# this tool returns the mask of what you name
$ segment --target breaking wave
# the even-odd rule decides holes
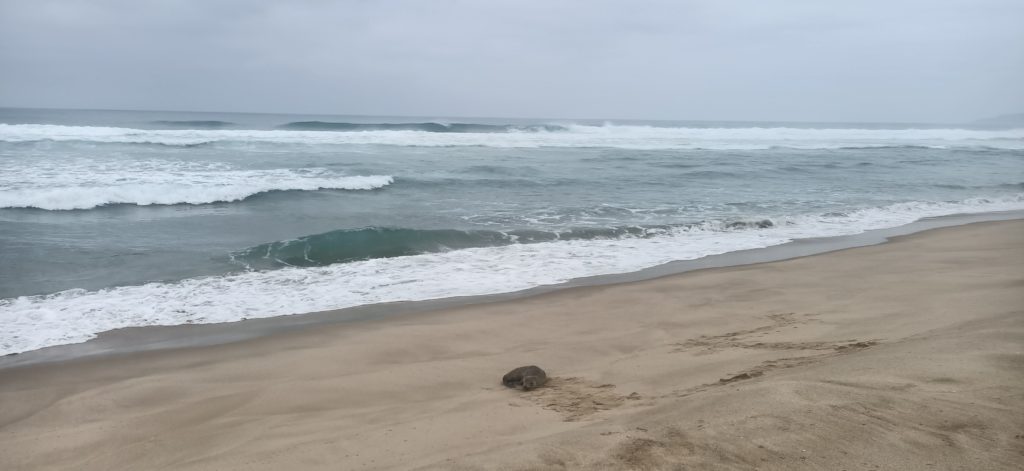
[[[83,342],[104,331],[135,326],[225,322],[327,310],[385,302],[409,301],[511,292],[588,276],[630,272],[676,260],[689,260],[716,254],[778,245],[796,239],[846,235],[907,224],[924,217],[954,214],[1024,209],[1024,193],[997,199],[974,199],[950,202],[909,202],[833,213],[797,215],[775,219],[771,225],[751,221],[751,226],[730,228],[726,222],[673,227],[650,234],[626,233],[619,236],[542,241],[440,251],[313,266],[244,271],[227,275],[191,278],[176,282],[158,282],[90,291],[75,289],[47,295],[0,299],[0,354],[22,352],[54,345]],[[372,231],[358,237],[374,238]],[[463,237],[446,234],[439,239]]]
[[[567,130],[565,126],[540,124],[536,125],[499,125],[464,123],[440,123],[434,122],[412,123],[358,123],[311,121],[293,122],[280,126],[282,129],[301,130],[346,131],[417,131],[439,133],[495,133],[518,132],[554,132]]]
[[[859,129],[755,128],[697,128],[607,125],[602,126],[570,125],[537,125],[531,126],[431,123],[385,124],[332,123],[314,121],[289,123],[287,129],[266,130],[216,129],[178,129],[146,130],[126,128],[29,124],[0,124],[0,142],[75,142],[191,146],[215,143],[330,145],[383,145],[425,147],[468,146],[514,148],[554,147],[648,149],[723,149],[746,150],[773,149],[850,149],[903,147],[1024,149],[1024,129],[997,130],[943,129]]]
[[[378,258],[389,258],[472,248],[563,241],[578,241],[629,238],[646,238],[663,236],[674,230],[686,227],[718,228],[722,230],[740,230],[752,228],[771,228],[775,223],[767,219],[754,221],[709,222],[685,225],[663,225],[577,228],[560,231],[528,230],[495,231],[487,230],[380,228],[346,229],[254,246],[232,254],[232,259],[251,269],[279,268],[286,266],[319,266]]]
[[[287,169],[241,170],[222,164],[206,164],[165,161],[101,162],[49,161],[26,167],[6,168],[0,178],[0,208],[32,208],[48,210],[65,210],[88,209],[114,204],[152,205],[201,204],[239,201],[261,193],[280,191],[350,190],[372,190],[390,185],[394,180],[392,176],[384,175],[351,176],[338,174],[324,169]]]

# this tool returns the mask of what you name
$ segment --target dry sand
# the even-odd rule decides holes
[[[942,229],[902,238],[886,244],[773,263],[702,271],[636,283],[569,289],[519,300],[470,306],[386,320],[333,326],[219,346],[144,353],[0,370],[0,469],[148,470],[153,469],[815,469],[987,470],[1024,468],[1024,221],[1009,221]],[[527,364],[541,364],[553,378],[547,386],[526,393],[501,387],[500,378],[508,369]]]

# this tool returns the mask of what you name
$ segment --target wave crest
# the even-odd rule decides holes
[[[133,326],[229,322],[243,319],[306,313],[376,303],[420,300],[510,292],[587,276],[629,272],[676,260],[688,260],[727,252],[778,245],[794,239],[854,234],[869,230],[903,225],[925,217],[951,214],[1024,209],[1024,193],[1005,198],[967,200],[955,202],[909,202],[832,214],[793,216],[766,229],[722,231],[720,227],[697,226],[675,229],[655,237],[558,241],[439,252],[334,264],[313,269],[293,267],[187,279],[171,283],[160,282],[90,291],[78,289],[46,295],[0,299],[0,354],[22,352],[47,346],[83,342],[104,331]]]
[[[59,179],[35,180],[31,186],[11,186],[0,191],[0,208],[33,208],[47,210],[66,210],[89,209],[107,205],[127,204],[144,206],[151,205],[203,204],[240,201],[258,194],[280,191],[351,190],[374,190],[390,185],[395,179],[390,175],[351,176],[337,175],[322,169],[310,169],[302,171],[286,169],[258,170],[237,170],[215,167],[191,168],[186,172],[180,171],[179,167],[167,162],[142,162],[133,164],[140,168],[125,172],[118,168],[111,171],[94,165],[87,167],[79,174],[45,172],[63,176]],[[18,175],[8,175],[4,177],[15,183],[19,181]]]
[[[389,258],[472,248],[495,247],[509,245],[564,241],[610,240],[628,238],[642,239],[666,235],[674,230],[697,227],[709,230],[725,231],[763,229],[775,226],[770,219],[750,221],[713,221],[683,225],[661,225],[575,228],[561,231],[527,230],[494,231],[486,230],[380,228],[346,229],[258,245],[232,254],[230,258],[250,269],[279,268],[285,266],[311,267],[379,258]]]
[[[433,123],[385,124],[330,123],[313,121],[290,123],[293,128],[273,130],[189,129],[142,130],[126,128],[21,124],[14,125],[0,124],[0,142],[33,142],[56,141],[127,144],[156,144],[176,146],[191,146],[214,143],[256,143],[312,145],[383,145],[425,147],[475,146],[505,148],[567,147],[584,148],[769,150],[774,149],[956,148],[1024,149],[1024,129],[1000,130],[940,129],[856,129],[754,128],[694,128],[608,125],[602,126],[569,125],[548,129],[548,125],[514,127],[510,125],[444,124]]]
[[[279,127],[283,129],[300,130],[347,131],[416,131],[436,133],[495,133],[518,132],[548,132],[565,131],[569,129],[563,126],[542,124],[532,125],[515,125],[507,124],[499,125],[468,123],[442,123],[432,122],[410,123],[359,123],[339,122],[303,121],[301,122],[291,122]]]

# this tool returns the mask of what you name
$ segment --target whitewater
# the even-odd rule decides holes
[[[0,355],[87,341],[103,332],[126,327],[230,322],[390,302],[507,293],[589,276],[628,273],[674,261],[779,245],[793,240],[848,235],[908,224],[927,216],[1024,210],[1024,129],[967,125],[645,122],[316,116],[0,109]]]
[[[963,213],[1017,210],[1024,209],[1024,194],[1011,199],[971,201],[948,204],[906,204],[860,211],[844,216],[805,217],[779,223],[780,228],[727,232],[710,226],[679,231],[648,239],[631,238],[520,244],[491,248],[477,248],[336,264],[318,268],[288,268],[266,271],[251,271],[227,276],[194,278],[172,283],[152,283],[93,291],[69,290],[49,295],[0,300],[0,354],[28,351],[52,345],[83,342],[102,332],[125,327],[214,323],[313,312],[386,302],[411,301],[512,292],[582,277],[630,272],[678,260],[688,260],[735,251],[769,247],[802,238],[839,236],[907,224],[924,217]]]
[[[0,125],[0,141],[12,142],[65,141],[193,146],[220,143],[249,143],[323,145],[379,145],[436,147],[469,146],[509,148],[553,147],[600,147],[630,149],[693,149],[746,150],[786,147],[796,149],[828,149],[870,147],[919,146],[940,148],[953,146],[966,147],[974,146],[1007,149],[1024,149],[1024,129],[993,130],[945,129],[817,129],[774,127],[738,128],[686,128],[607,124],[599,126],[575,125],[558,126],[553,130],[520,130],[513,128],[505,132],[439,132],[415,130],[306,131],[298,130],[149,130],[125,128],[47,125]]]
[[[322,168],[249,170],[233,168],[227,165],[174,161],[136,161],[122,162],[103,159],[66,159],[58,161],[37,162],[30,167],[0,163],[0,208],[35,208],[49,210],[87,209],[114,204],[153,205],[198,204],[238,201],[259,194],[272,191],[310,191],[323,189],[346,190],[370,190],[385,187],[393,182],[393,177],[386,175],[345,175]]]

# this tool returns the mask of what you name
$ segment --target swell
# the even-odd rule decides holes
[[[927,150],[943,149],[948,146],[942,145],[930,145],[908,144],[893,144],[857,145],[842,145],[830,148],[838,150],[856,150],[875,151],[898,150],[908,150],[912,149]],[[772,149],[783,150],[791,149],[791,147],[783,146],[773,146]],[[986,146],[975,146],[984,149]]]
[[[442,123],[432,122],[410,123],[361,123],[339,122],[309,121],[301,121],[297,122],[291,122],[278,127],[282,129],[299,130],[350,131],[416,131],[438,133],[496,133],[519,132],[546,132],[565,131],[569,129],[563,126],[542,124],[532,125],[517,125],[505,124],[497,125],[466,123]]]
[[[668,234],[674,230],[697,227],[712,228],[722,231],[771,228],[775,225],[772,221],[766,219],[749,221],[708,222],[680,225],[660,225],[574,228],[561,231],[527,230],[494,231],[490,230],[379,228],[344,229],[287,240],[258,245],[231,254],[231,259],[250,269],[269,269],[289,266],[310,267],[381,258],[389,258],[474,248],[561,241],[613,240],[627,238],[649,238]]]
[[[213,120],[158,120],[150,122],[151,124],[180,129],[218,129],[235,126],[235,123],[225,121]]]
[[[1014,190],[1024,190],[1024,182],[1020,182],[1016,183],[1005,183],[993,185],[970,185],[948,184],[934,184],[933,187],[937,188],[957,190],[970,190],[991,189]]]

